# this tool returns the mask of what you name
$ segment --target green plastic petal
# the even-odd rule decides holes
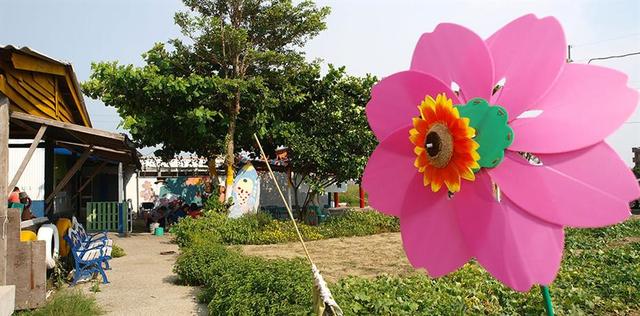
[[[508,125],[508,116],[507,112],[503,107],[495,105],[491,105],[485,100],[481,98],[476,98],[471,100],[465,105],[456,105],[461,116],[466,117],[470,119],[470,126],[477,130],[474,139],[479,145],[478,152],[480,156],[478,163],[481,167],[490,168],[498,166],[502,161],[504,157],[504,150],[513,143],[513,131]]]

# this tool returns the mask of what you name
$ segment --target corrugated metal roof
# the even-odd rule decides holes
[[[25,46],[20,48],[17,47],[12,45],[3,45],[5,46],[0,45],[0,48],[4,49],[20,51],[29,55],[37,58],[46,60],[50,62],[59,64],[65,66],[72,66],[70,62],[66,61],[64,61],[48,56],[33,49]]]

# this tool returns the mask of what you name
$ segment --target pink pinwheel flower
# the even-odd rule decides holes
[[[455,24],[439,24],[433,32],[422,35],[415,49],[410,70],[397,73],[383,79],[372,89],[372,97],[366,108],[369,124],[380,143],[371,156],[363,176],[363,186],[368,191],[370,206],[384,213],[399,217],[404,248],[412,265],[426,269],[434,278],[450,273],[474,258],[497,279],[515,290],[526,291],[534,284],[548,285],[554,280],[560,265],[564,243],[563,227],[599,227],[622,222],[630,215],[628,202],[640,196],[640,189],[631,171],[603,140],[620,126],[634,112],[639,94],[626,86],[627,76],[617,71],[597,66],[566,63],[566,42],[560,23],[552,17],[539,19],[533,15],[526,15],[510,23],[485,40],[466,28]],[[452,157],[467,150],[465,158],[477,161],[476,148],[481,160],[490,149],[496,158],[487,163],[469,165],[455,164]],[[497,117],[503,117],[502,126],[480,122],[486,113],[473,105],[483,103],[492,105]],[[460,138],[446,129],[459,128]],[[496,141],[504,141],[505,147],[493,146]],[[533,163],[524,156],[536,158],[541,163]],[[491,132],[501,136],[498,140],[492,139]],[[475,147],[464,135],[480,145]],[[445,116],[452,121],[447,123],[440,119]],[[439,190],[443,182],[447,189]]]

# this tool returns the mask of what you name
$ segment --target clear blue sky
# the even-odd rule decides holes
[[[586,62],[589,58],[640,51],[640,0],[576,1],[518,1],[496,0],[490,1],[468,0],[464,1],[376,0],[324,0],[317,4],[331,6],[333,10],[327,21],[328,29],[308,44],[305,50],[310,58],[321,58],[327,63],[346,66],[350,73],[358,75],[368,73],[383,76],[408,68],[412,50],[421,33],[431,31],[440,22],[455,22],[469,27],[485,38],[507,22],[526,13],[534,13],[540,16],[554,15],[563,24],[569,43],[574,45],[571,57],[577,62]],[[142,62],[140,54],[152,47],[153,43],[179,36],[179,30],[173,23],[173,13],[184,8],[179,0],[95,0],[91,1],[75,0],[42,1],[30,0],[0,0],[0,45],[28,46],[50,56],[72,62],[81,82],[89,77],[91,62],[116,60],[124,64]],[[627,162],[631,164],[630,147],[640,145],[640,122],[640,109],[609,141]],[[86,98],[94,127],[115,131],[120,118],[113,108],[106,107],[100,102]],[[597,62],[597,64],[618,69],[630,75],[630,86],[640,88],[640,55],[622,59]]]

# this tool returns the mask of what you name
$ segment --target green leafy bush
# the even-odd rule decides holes
[[[262,213],[246,215],[236,219],[229,219],[226,214],[212,211],[208,211],[202,218],[197,219],[187,218],[181,219],[179,223],[170,229],[180,247],[192,242],[193,236],[203,232],[208,232],[209,238],[213,238],[225,244],[270,244],[297,241],[298,239],[295,229],[290,221],[281,221],[272,219],[268,214]],[[297,224],[305,240],[317,240],[331,238],[354,236],[362,236],[381,233],[399,231],[399,222],[397,218],[388,216],[374,211],[348,211],[341,215],[332,217],[326,222],[318,226],[311,226],[301,223]]]
[[[197,236],[189,246],[182,248],[182,252],[178,257],[174,266],[174,271],[185,284],[194,285],[204,285],[211,283],[215,275],[226,269],[226,267],[232,265],[234,261],[237,261],[240,254],[229,250],[224,246],[218,242],[207,233],[204,233]]]
[[[317,227],[321,234],[327,238],[332,238],[352,236],[364,236],[374,234],[399,231],[399,222],[398,218],[385,215],[381,213],[373,211],[348,211],[341,215],[329,218],[327,222]]]
[[[232,204],[230,200],[228,203],[225,203],[218,200],[220,199],[214,198],[210,198],[205,200],[205,202],[203,206],[203,209],[223,214],[228,214],[228,213],[229,208]]]
[[[288,260],[268,260],[256,257],[247,257],[235,250],[226,248],[213,240],[206,238],[206,233],[194,240],[189,247],[184,248],[173,269],[184,283],[195,285],[203,285],[204,289],[199,296],[199,301],[208,303],[210,314],[215,315],[222,311],[229,315],[307,315],[312,313],[311,300],[311,287],[313,283],[309,267],[302,259]]]
[[[219,241],[218,229],[227,223],[227,215],[218,213],[213,211],[207,211],[201,218],[195,219],[188,217],[180,219],[178,223],[170,228],[170,231],[173,235],[177,243],[181,248],[191,244],[194,240],[195,237],[207,231],[209,238],[213,238],[217,241]]]
[[[343,193],[340,193],[339,200],[341,202],[347,203],[348,206],[353,207],[359,207],[360,203],[359,185],[355,184],[350,184],[348,185],[347,186],[347,191]],[[367,201],[368,195],[365,191],[365,204],[367,204]]]

